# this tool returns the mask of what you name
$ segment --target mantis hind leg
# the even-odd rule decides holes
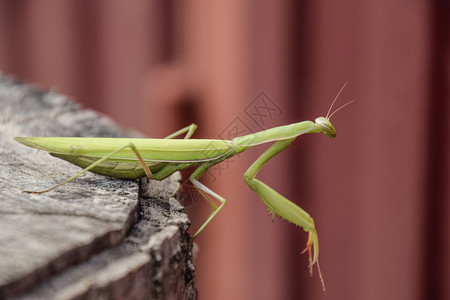
[[[93,163],[75,175],[68,179],[56,185],[49,189],[41,191],[22,191],[25,193],[42,194],[50,191],[54,189],[67,183],[72,181],[84,173],[95,167],[115,154],[129,147],[134,152],[140,163],[146,175],[149,179],[153,179],[153,175],[146,164],[145,164],[143,159],[138,150],[133,143],[130,143],[124,146],[123,146],[104,156]]]
[[[318,261],[319,252],[318,237],[313,220],[308,213],[292,202],[259,180],[255,179],[255,177],[259,170],[273,157],[288,147],[295,138],[289,138],[291,139],[280,140],[275,143],[254,162],[246,172],[244,175],[245,181],[250,188],[257,193],[267,206],[272,215],[276,214],[290,222],[302,227],[305,231],[309,233],[307,244],[305,249],[303,252],[308,251],[309,257],[309,268],[312,276],[312,268],[314,264],[317,264],[319,274],[324,292],[325,292],[325,288]]]
[[[164,138],[167,139],[171,139],[184,133],[186,133],[184,139],[189,139],[194,133],[197,128],[197,125],[193,123],[192,124],[173,133],[166,137]]]

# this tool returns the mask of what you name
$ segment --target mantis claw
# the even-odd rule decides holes
[[[22,191],[22,193],[31,194],[41,194],[46,193],[54,189],[59,186],[61,185],[58,185],[56,186],[46,190],[40,191],[30,191],[26,190]]]
[[[22,191],[22,193],[33,194],[42,194],[43,192],[29,191]]]
[[[308,252],[309,263],[308,267],[311,278],[313,275],[313,268],[314,264],[319,260],[316,259],[318,258],[314,256],[314,260],[313,257],[312,253],[313,241],[313,237],[311,232],[309,232],[308,239],[305,249],[300,253],[303,254],[306,252]]]
[[[326,290],[324,281],[319,264],[319,261],[316,253],[315,252],[313,257],[313,249],[314,245],[313,232],[310,231],[308,236],[308,240],[305,249],[300,253],[303,254],[308,251],[309,263],[308,267],[310,275],[312,278],[313,272],[313,266],[316,265],[321,282],[324,295],[326,295]]]

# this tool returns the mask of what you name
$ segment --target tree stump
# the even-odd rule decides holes
[[[82,109],[62,95],[51,91],[43,91],[33,86],[0,74],[0,299],[197,299],[192,251],[192,240],[187,231],[190,224],[183,208],[175,198],[180,187],[180,175],[177,173],[162,182],[144,180],[134,181],[115,179],[89,173],[51,192],[39,195],[22,193],[23,190],[44,190],[76,174],[81,169],[44,152],[29,148],[14,141],[13,136],[28,136],[131,137],[137,134],[121,129],[109,119],[90,110]]]

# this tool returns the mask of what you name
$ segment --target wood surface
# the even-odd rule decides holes
[[[175,198],[180,186],[180,177],[178,173],[162,182],[135,181],[114,179],[89,173],[53,191],[42,195],[24,194],[21,190],[41,190],[52,186],[77,173],[80,169],[47,153],[26,147],[12,140],[17,136],[60,136],[131,137],[139,133],[121,129],[109,119],[93,111],[84,109],[64,96],[52,91],[43,91],[34,86],[0,74],[0,295],[0,299],[125,299],[196,299],[195,277],[192,253],[192,239],[187,233],[190,223],[183,208]]]

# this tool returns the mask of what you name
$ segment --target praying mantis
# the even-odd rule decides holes
[[[261,181],[255,178],[259,170],[272,158],[287,148],[298,136],[309,133],[322,133],[334,139],[337,132],[329,120],[336,112],[355,100],[349,102],[340,107],[330,114],[333,106],[345,86],[345,83],[332,103],[326,116],[316,118],[315,122],[305,121],[277,127],[238,137],[231,140],[207,139],[190,139],[198,126],[192,124],[162,139],[108,138],[46,137],[19,137],[13,138],[18,142],[30,147],[49,152],[53,156],[60,158],[83,168],[80,172],[68,179],[46,190],[40,191],[23,191],[27,193],[39,194],[48,192],[75,179],[87,171],[102,175],[119,178],[134,179],[145,177],[154,180],[163,180],[175,172],[193,166],[198,166],[190,177],[190,181],[211,206],[213,211],[204,223],[193,236],[195,238],[202,231],[227,203],[225,199],[201,183],[199,179],[209,168],[221,162],[255,146],[267,143],[274,142],[272,146],[261,155],[248,169],[244,175],[245,182],[252,190],[256,192],[267,206],[272,215],[276,214],[282,218],[302,228],[308,235],[306,247],[302,253],[308,251],[310,275],[315,264],[325,293],[325,287],[319,264],[319,241],[313,218],[308,213]],[[221,203],[218,207],[211,198],[212,196]],[[172,139],[184,134],[184,139]]]

